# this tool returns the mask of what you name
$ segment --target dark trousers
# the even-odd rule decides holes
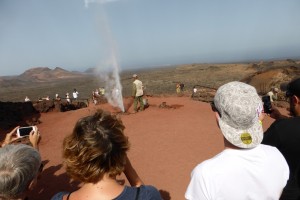
[[[136,96],[134,99],[134,111],[137,111],[137,105],[139,101],[140,104],[140,111],[143,111],[144,109],[143,96]]]

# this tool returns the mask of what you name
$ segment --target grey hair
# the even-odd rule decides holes
[[[26,191],[31,181],[37,176],[41,163],[41,158],[39,152],[35,149],[28,145],[20,144],[16,145],[7,145],[0,149],[0,199],[12,199],[16,198]]]

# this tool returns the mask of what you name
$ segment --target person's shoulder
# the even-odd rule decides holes
[[[215,169],[220,167],[219,163],[224,161],[224,151],[222,151],[222,152],[209,159],[205,160],[200,163],[193,169],[192,174],[197,176],[203,174],[209,174],[215,170],[218,171],[218,169]],[[226,163],[225,161],[224,165]]]
[[[140,185],[141,191],[158,191],[157,188],[151,185],[142,185],[141,187]]]
[[[272,125],[277,126],[281,126],[285,127],[286,125],[290,125],[294,124],[298,126],[298,125],[300,121],[300,116],[296,117],[293,117],[278,119],[275,121],[274,121]]]
[[[262,151],[264,151],[267,158],[271,159],[276,162],[278,166],[280,165],[286,167],[284,168],[288,168],[288,166],[286,160],[282,154],[278,149],[279,148],[270,145],[260,144],[258,147],[262,149],[264,150]]]
[[[276,147],[269,145],[264,144],[260,144],[256,147],[254,148],[260,148],[266,151],[275,152],[279,152],[279,151]]]
[[[66,195],[70,193],[68,192],[62,191],[64,192],[60,192],[54,195],[51,199],[52,200],[62,200],[64,195]]]
[[[157,188],[151,185],[142,185],[141,187],[140,185],[141,195],[143,195],[143,192],[147,197],[147,199],[155,200],[159,200],[162,199],[159,192]]]
[[[297,117],[291,117],[282,119],[282,121],[289,123],[292,122],[299,122],[300,120],[300,116],[295,116]]]
[[[284,157],[283,156],[279,150],[277,149],[279,148],[270,145],[264,144],[260,144],[258,147],[262,149],[263,149],[263,150],[266,154],[268,157],[272,157],[272,159],[276,158],[277,157],[275,156],[280,157],[280,159]]]

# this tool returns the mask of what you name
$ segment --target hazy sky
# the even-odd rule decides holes
[[[0,76],[21,74],[27,69],[34,67],[61,67],[65,69],[82,71],[90,67],[98,66],[105,69],[113,54],[118,58],[121,69],[188,63],[223,62],[230,62],[246,60],[300,58],[300,0],[294,0],[98,0],[0,0]]]

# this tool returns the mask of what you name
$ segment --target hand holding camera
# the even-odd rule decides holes
[[[18,138],[27,137],[30,135],[31,131],[35,131],[33,132],[37,131],[37,127],[35,126],[29,126],[27,127],[19,127],[17,130],[17,136]]]
[[[6,145],[11,143],[17,139],[18,139],[15,135],[16,132],[19,127],[20,126],[18,126],[14,128],[11,132],[7,133],[5,138],[1,145],[2,147]]]
[[[38,145],[40,138],[40,134],[36,126],[34,126],[35,128],[31,131],[29,135],[29,139],[33,147],[38,150]]]
[[[2,147],[8,144],[16,143],[18,141],[23,139],[27,137],[29,140],[29,141],[34,148],[38,149],[38,144],[40,139],[40,135],[37,127],[35,126],[21,127],[17,126],[9,133],[7,133],[4,142],[2,143]]]

